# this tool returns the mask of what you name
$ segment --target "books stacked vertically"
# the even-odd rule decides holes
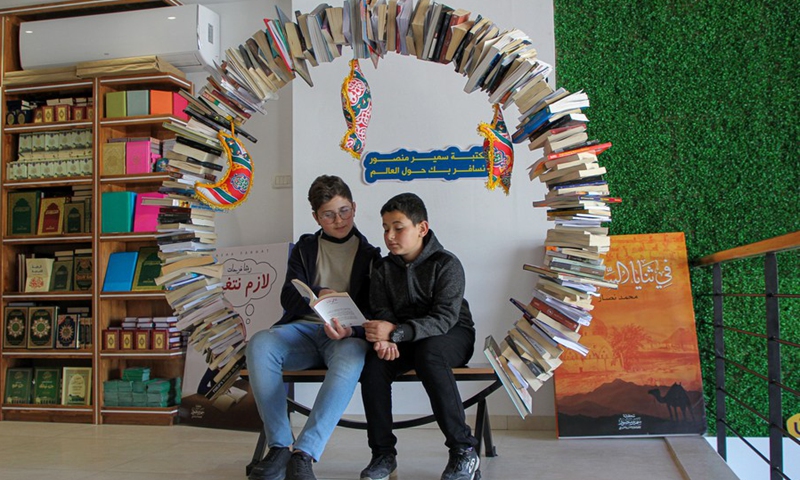
[[[218,263],[215,255],[214,212],[190,198],[184,198],[171,204],[162,205],[158,216],[160,234],[158,238],[162,263],[161,275],[155,279],[156,284],[163,286],[166,291],[165,296],[174,311],[174,316],[154,319],[154,336],[158,330],[165,330],[169,349],[176,343],[184,341],[176,332],[185,332],[188,343],[205,357],[210,369],[220,370],[212,383],[209,399],[226,393],[222,383],[232,376],[236,376],[243,366],[245,340],[242,320],[223,297],[222,264]],[[174,191],[169,199],[178,200]]]
[[[149,348],[156,350],[174,350],[184,347],[191,334],[202,329],[206,321],[227,326],[242,324],[238,316],[224,316],[233,310],[224,300],[222,292],[222,265],[216,262],[215,209],[199,200],[196,195],[196,184],[214,184],[224,175],[227,162],[217,132],[244,136],[252,141],[257,140],[239,127],[254,113],[262,109],[260,98],[268,96],[263,90],[256,95],[254,90],[244,89],[234,78],[244,74],[232,63],[221,65],[196,97],[181,91],[180,96],[186,100],[185,112],[189,119],[184,123],[175,121],[165,122],[164,127],[176,134],[172,148],[165,148],[162,168],[170,177],[162,183],[158,195],[143,198],[142,205],[156,208],[156,240],[159,248],[158,257],[161,261],[160,275],[154,279],[155,284],[164,288],[166,298],[174,312],[173,316],[149,318],[146,326],[137,323],[136,333],[149,333]],[[180,397],[174,385],[158,383],[160,386],[134,393],[136,405],[149,406],[175,404]],[[226,365],[229,357],[223,355],[225,347],[236,343],[244,345],[243,329],[238,336],[225,335],[223,348],[217,340],[201,344],[191,341],[193,346],[205,356],[209,364]],[[247,55],[246,51],[240,50],[239,55]]]
[[[537,145],[545,145],[545,155],[530,166],[530,179],[539,178],[549,190],[543,200],[533,202],[533,207],[547,207],[547,219],[556,223],[546,234],[544,259],[541,264],[524,264],[523,269],[538,275],[531,301],[526,304],[512,298],[511,302],[522,312],[522,318],[517,321],[500,344],[486,351],[487,358],[494,354],[496,365],[501,369],[498,373],[511,387],[507,389],[524,418],[528,397],[553,375],[554,370],[562,363],[559,358],[562,352],[569,349],[582,356],[588,356],[589,350],[581,341],[581,329],[591,326],[594,299],[600,296],[599,288],[617,289],[617,284],[606,280],[603,259],[610,246],[607,224],[611,221],[611,206],[622,199],[610,196],[604,168],[599,165],[598,155],[610,147],[610,143],[577,146],[558,152],[554,138],[558,139],[557,133],[551,133]],[[585,139],[585,127],[569,126],[574,130]]]

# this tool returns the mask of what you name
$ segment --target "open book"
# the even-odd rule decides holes
[[[361,325],[367,320],[347,292],[337,292],[317,297],[309,286],[297,279],[293,279],[292,283],[303,297],[308,301],[310,306],[323,321],[331,326],[332,320],[335,317],[343,327],[357,325]]]

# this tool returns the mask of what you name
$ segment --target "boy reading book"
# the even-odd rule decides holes
[[[463,268],[457,257],[443,248],[429,227],[426,207],[419,197],[411,193],[404,193],[391,198],[381,209],[385,243],[389,252],[373,269],[370,292],[370,302],[374,319],[364,324],[366,339],[375,344],[367,356],[361,379],[363,400],[367,422],[368,442],[372,455],[370,463],[361,473],[361,480],[387,479],[397,468],[396,438],[392,432],[392,383],[402,373],[415,369],[429,397],[435,418],[446,439],[445,444],[450,450],[448,462],[441,480],[473,480],[478,475],[479,457],[474,448],[477,442],[465,420],[465,412],[451,368],[466,364],[473,354],[475,331],[471,313],[464,297],[465,277]]]
[[[380,258],[380,250],[369,243],[354,225],[356,206],[349,188],[339,177],[322,175],[312,183],[308,195],[313,217],[322,228],[315,233],[302,235],[291,252],[285,281],[281,291],[281,303],[286,313],[272,328],[256,333],[247,345],[247,361],[252,389],[264,426],[269,452],[251,471],[249,480],[313,480],[312,462],[319,459],[330,436],[348,404],[357,384],[369,344],[361,338],[352,337],[353,329],[333,321],[331,326],[324,323],[314,312],[292,283],[296,279],[309,286],[315,296],[320,297],[333,292],[348,292],[362,312],[369,312],[369,281],[372,264]],[[305,425],[294,441],[287,413],[287,395],[282,376],[283,370],[301,370],[326,367],[328,371]]]

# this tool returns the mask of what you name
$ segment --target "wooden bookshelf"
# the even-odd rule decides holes
[[[1,48],[0,63],[0,118],[0,231],[0,305],[3,309],[11,303],[27,303],[68,307],[89,307],[93,321],[91,349],[46,349],[4,348],[0,341],[0,392],[5,393],[6,369],[17,367],[53,367],[76,366],[92,368],[92,391],[90,404],[84,406],[17,404],[0,403],[0,420],[12,420],[81,423],[124,423],[170,425],[176,422],[178,407],[104,407],[103,402],[103,381],[121,378],[122,369],[133,367],[151,368],[151,378],[173,378],[183,376],[185,350],[154,351],[140,350],[104,351],[101,347],[103,329],[118,325],[126,317],[170,316],[172,311],[162,292],[148,291],[124,292],[102,292],[107,259],[113,252],[130,251],[156,244],[155,232],[142,232],[105,234],[101,230],[102,206],[100,198],[103,192],[127,190],[137,192],[156,191],[168,176],[163,173],[124,175],[102,175],[102,144],[115,137],[152,137],[162,140],[174,137],[161,123],[175,120],[171,115],[149,115],[108,119],[103,115],[105,94],[112,91],[153,89],[177,92],[182,89],[193,92],[193,84],[171,73],[135,74],[9,86],[2,83],[6,73],[19,70],[16,38],[20,21],[170,5],[181,2],[160,0],[110,1],[80,1],[60,2],[16,9],[0,9]],[[75,186],[91,188],[91,218],[88,230],[84,233],[49,236],[32,235],[12,236],[8,234],[9,210],[7,199],[9,193],[29,190],[68,191]],[[73,176],[27,179],[9,178],[6,165],[18,159],[20,135],[83,129],[92,130],[91,174]],[[38,257],[47,257],[57,251],[92,248],[92,286],[90,290],[27,293],[18,288],[18,254],[34,254]],[[76,121],[6,125],[7,100],[41,100],[64,97],[86,97],[92,99],[94,109],[92,116]]]

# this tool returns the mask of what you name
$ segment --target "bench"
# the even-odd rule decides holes
[[[491,429],[486,399],[490,394],[499,389],[502,385],[493,369],[487,364],[475,364],[464,367],[453,368],[453,373],[457,382],[472,381],[490,381],[491,383],[473,396],[463,401],[463,408],[466,409],[477,404],[476,421],[473,433],[478,442],[476,449],[479,455],[483,444],[485,456],[492,457],[498,455],[492,441]],[[295,383],[319,383],[324,380],[326,369],[312,369],[302,371],[285,371],[283,375],[284,381],[288,386],[288,414],[295,412],[306,416],[310,414],[310,409],[295,400]],[[435,417],[431,414],[421,417],[393,422],[393,429],[409,428],[429,424],[435,421]],[[267,447],[265,434],[262,429],[251,462],[245,467],[248,475],[255,464],[263,458]],[[350,420],[342,418],[337,425],[346,428],[366,430],[366,422]],[[414,382],[419,381],[415,371],[411,370],[397,378],[394,382]]]

